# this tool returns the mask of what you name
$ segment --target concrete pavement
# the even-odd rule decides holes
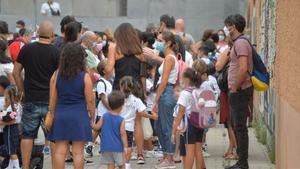
[[[228,143],[228,139],[226,130],[219,126],[216,128],[210,129],[207,136],[208,149],[208,153],[210,153],[211,157],[205,159],[207,169],[223,169],[224,166],[231,165],[235,163],[235,161],[228,161],[223,159],[222,156],[226,150]],[[249,133],[249,138],[250,143],[249,150],[249,159],[250,169],[274,169],[275,167],[271,163],[267,156],[264,146],[257,142],[257,140],[254,134],[254,130],[250,128]],[[154,169],[154,167],[157,163],[159,159],[151,158],[147,158],[146,161],[147,163],[144,165],[136,165],[136,161],[131,161],[132,167],[134,169]],[[90,166],[86,166],[85,169],[106,169],[106,166],[100,165],[99,159],[99,155],[95,150],[94,157],[89,160],[94,160],[94,165]],[[50,157],[46,155],[45,160],[45,164],[44,169],[51,169],[50,161]],[[71,165],[66,165],[66,169],[71,169],[74,167]],[[177,169],[183,169],[181,164],[177,166]]]

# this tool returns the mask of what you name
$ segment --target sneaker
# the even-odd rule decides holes
[[[148,151],[145,153],[145,157],[148,158],[163,158],[164,156],[162,151]]]
[[[95,164],[93,163],[95,162],[84,159],[84,165],[86,166],[90,166]]]
[[[131,158],[131,160],[137,160],[138,158],[136,154],[134,153],[132,153]]]
[[[141,165],[145,164],[145,160],[143,155],[141,153],[139,156],[138,154],[137,163],[137,164]]]
[[[210,154],[205,151],[202,151],[202,154],[204,158],[207,158],[211,156]]]
[[[249,169],[249,165],[248,164],[242,165],[238,162],[234,165],[232,166],[228,166],[224,168],[226,169]]]
[[[174,162],[170,162],[165,160],[163,161],[158,165],[154,167],[157,169],[176,169],[175,163]]]
[[[45,146],[43,150],[43,154],[48,155],[50,155],[50,150],[49,146]]]
[[[89,145],[85,147],[85,157],[88,158],[92,158],[93,156],[93,146],[91,145]]]
[[[132,169],[130,163],[125,163],[125,169]]]

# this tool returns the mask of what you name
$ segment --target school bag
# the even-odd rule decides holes
[[[100,102],[101,98],[99,98],[99,94],[96,89],[95,96],[96,94],[95,99],[96,103],[96,107],[98,107],[98,105]],[[106,84],[103,79],[101,79],[97,81],[98,83],[96,84],[101,83],[105,84],[104,85],[105,91],[106,93],[107,88]]]
[[[256,91],[266,91],[269,87],[270,74],[269,73],[265,65],[262,60],[260,55],[258,54],[256,50],[248,39],[244,37],[240,37],[240,39],[248,40],[247,41],[252,49],[253,66],[253,70],[252,73],[248,72],[249,76],[250,75],[253,86]],[[234,50],[235,52],[236,55],[236,50]]]
[[[183,61],[182,57],[180,53],[177,54],[178,62],[178,76],[177,83],[181,85],[182,79],[183,78],[183,74],[186,68],[189,68],[189,65]]]
[[[189,92],[192,94],[191,101],[191,113],[189,117],[188,118],[189,121],[194,127],[203,129],[210,128],[215,126],[217,121],[217,114],[216,116],[217,108],[217,104],[215,98],[214,92],[212,90],[195,88],[188,88],[185,90]]]

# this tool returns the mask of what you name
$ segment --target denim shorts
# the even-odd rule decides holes
[[[37,138],[38,131],[42,121],[44,120],[46,115],[48,111],[48,103],[44,102],[33,102],[31,103],[25,103],[23,107],[22,122],[21,121],[22,127],[22,138],[25,139],[33,139]]]

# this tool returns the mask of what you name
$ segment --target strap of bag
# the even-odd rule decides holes
[[[51,14],[54,15],[59,15],[59,11],[54,11],[54,9],[52,8],[50,3],[48,1],[47,3],[51,11]]]

